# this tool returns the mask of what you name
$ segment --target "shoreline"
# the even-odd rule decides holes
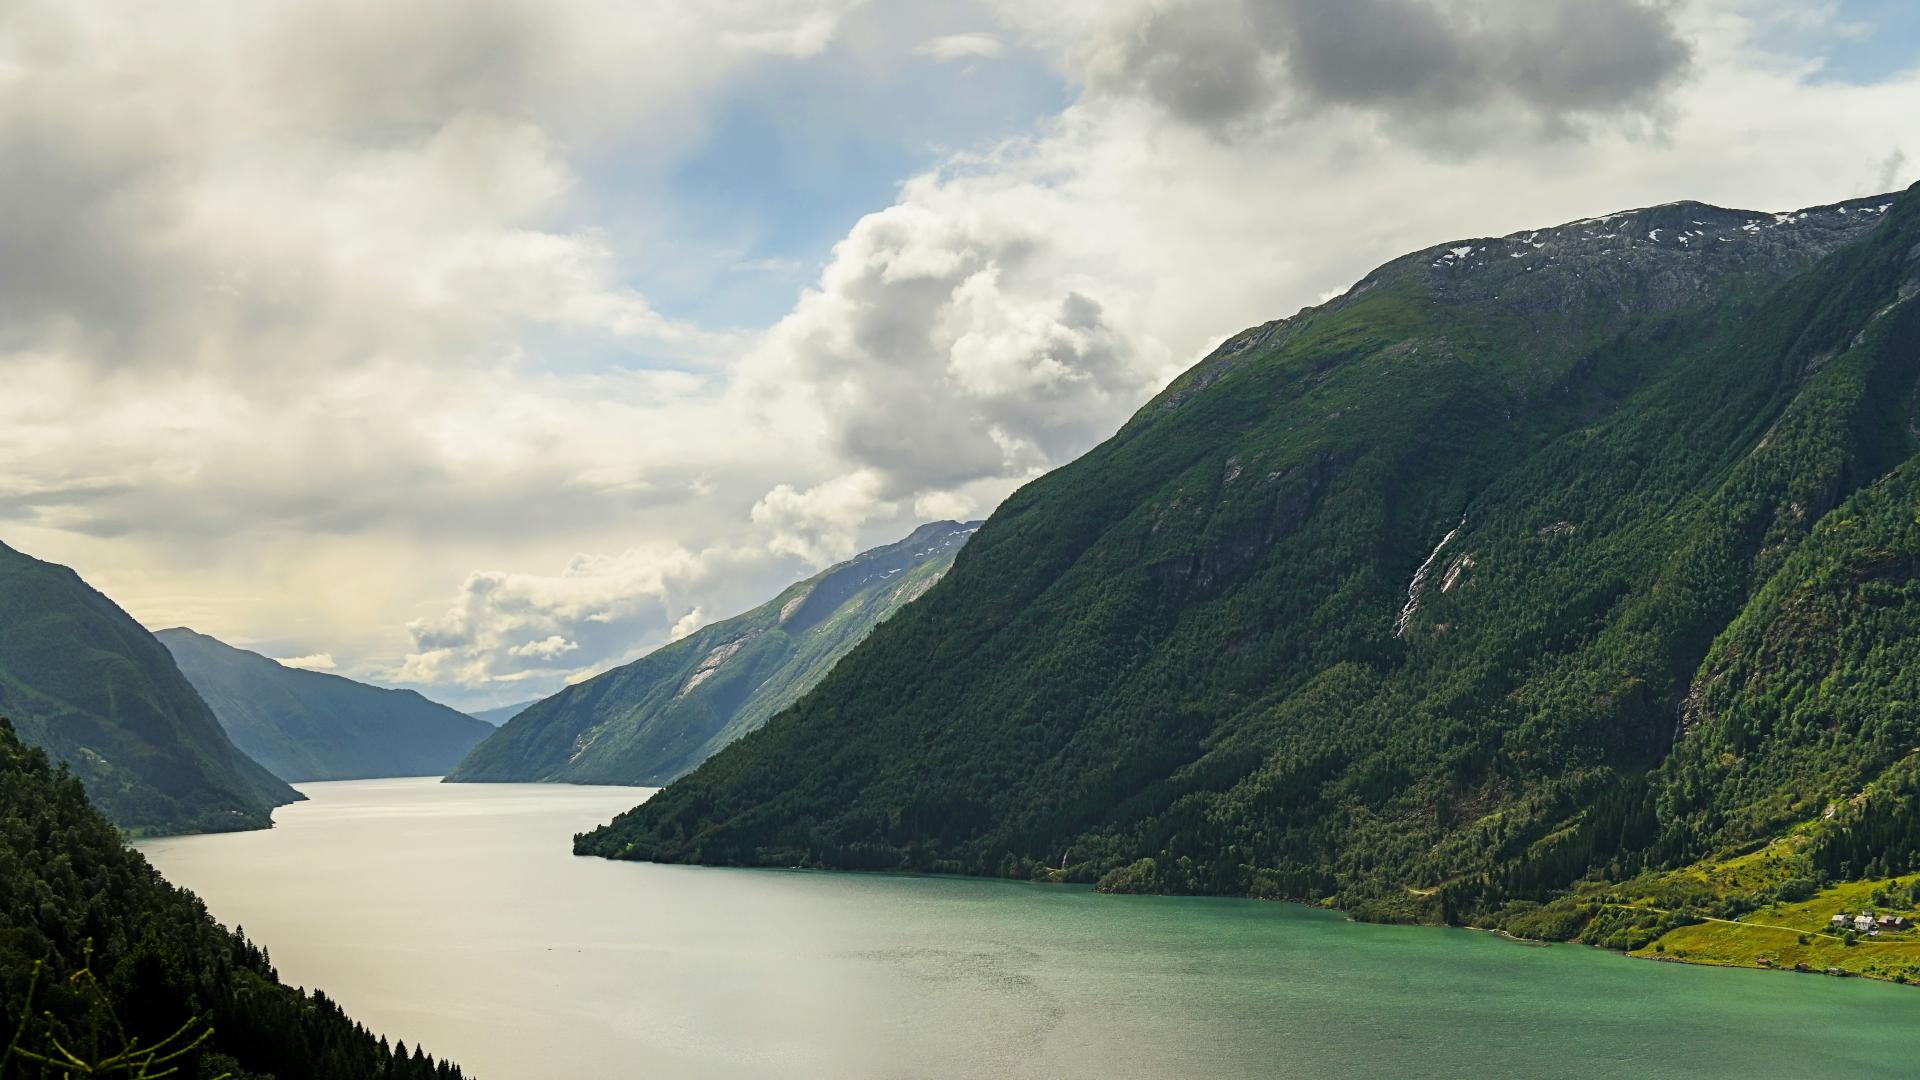
[[[1352,924],[1405,925],[1437,929],[1455,929],[1487,934],[1524,947],[1543,948],[1559,945],[1580,946],[1625,958],[1706,968],[1776,972],[1843,978],[1858,978],[1891,985],[1918,986],[1920,982],[1844,968],[1833,971],[1811,965],[1803,971],[1792,966],[1689,957],[1614,948],[1589,942],[1525,937],[1499,927],[1444,923],[1421,920],[1395,921],[1358,918],[1349,910],[1302,898],[1238,896],[1218,894],[1142,893],[1102,890],[1089,883],[1065,881],[1061,879],[1005,878],[994,875],[908,870],[876,870],[798,866],[774,866],[662,861],[581,854],[576,851],[574,856],[599,858],[612,863],[630,862],[736,870],[756,870],[891,877],[949,878],[1092,890],[1100,895],[1161,897],[1280,903],[1338,915]],[[1770,929],[1766,927],[1734,920],[1705,918],[1689,927],[1715,921],[1748,929]]]

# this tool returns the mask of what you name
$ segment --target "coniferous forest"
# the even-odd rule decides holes
[[[1920,0],[640,0],[0,1],[0,1080],[1171,1080],[1623,1077],[1864,1080],[1920,1072],[1920,86]]]
[[[942,871],[1093,882],[1111,890],[1324,899],[1371,918],[1470,921],[1619,943],[1607,907],[1666,873],[1782,843],[1792,868],[1739,902],[1769,902],[1818,878],[1911,870],[1916,822],[1914,645],[1920,620],[1916,397],[1920,355],[1920,194],[1911,192],[1774,217],[1683,203],[1420,252],[1380,268],[1341,298],[1230,339],[1093,452],[1011,496],[927,597],[880,630],[795,707],[610,826],[577,839],[581,853],[667,861]]]
[[[166,882],[90,803],[78,779],[50,764],[44,751],[22,745],[10,723],[0,720],[0,1029],[12,1050],[0,1064],[2,1080],[70,1077],[75,1071],[38,1063],[29,1054],[59,1059],[56,1043],[96,1064],[134,1041],[151,1048],[184,1030],[191,1036],[173,1045],[189,1049],[172,1074],[128,1068],[105,1075],[231,1076],[235,1080],[458,1080],[460,1067],[369,1033],[318,990],[308,993],[280,983],[267,951],[218,925],[194,895]]]

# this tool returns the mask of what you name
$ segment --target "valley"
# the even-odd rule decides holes
[[[1915,1074],[1920,1047],[1920,4],[1881,0],[726,0],[334,0],[0,3],[0,1080],[1494,1080],[1870,1078]]]
[[[151,633],[70,570],[0,546],[0,705],[87,793],[22,747],[16,767],[55,794],[14,807],[12,845],[91,927],[105,911],[33,831],[46,802],[124,838],[235,930],[193,919],[136,855],[92,838],[169,937],[108,939],[118,988],[147,955],[173,956],[170,994],[196,982],[230,1030],[220,1052],[329,1076],[388,1055],[418,1075],[459,1075],[419,1044],[514,1075],[605,1075],[637,1057],[684,1076],[891,1076],[931,1060],[940,1076],[1102,1076],[1121,1066],[1197,1076],[1271,1075],[1274,1056],[1309,1043],[1304,1075],[1398,1076],[1438,1061],[1464,1072],[1499,1028],[1501,1061],[1543,1077],[1568,1061],[1711,1076],[1798,1060],[1826,1075],[1872,1075],[1903,1055],[1904,984],[1920,980],[1920,731],[1912,708],[1920,662],[1920,192],[1765,215],[1682,202],[1421,251],[1382,266],[1338,298],[1229,338],[1096,449],[1016,491],[984,522],[934,521],[547,697],[470,717],[420,696],[285,664],[182,627]],[[245,1040],[261,1021],[232,977],[287,1009],[310,999],[329,1052]],[[88,972],[90,937],[42,916],[37,934],[60,971]],[[297,973],[341,996],[302,998],[237,929],[243,922]],[[1622,1034],[1656,1018],[1697,1032],[1685,1049]],[[1461,980],[1487,989],[1437,1012],[1418,1008]],[[1367,1041],[1316,1041],[1318,1030],[1355,1022]],[[0,973],[39,985],[28,949]],[[1601,1033],[1566,1053],[1569,1030]]]

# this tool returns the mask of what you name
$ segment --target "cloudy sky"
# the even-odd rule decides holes
[[[982,516],[1019,483],[1084,451],[1223,335],[1316,302],[1405,250],[1686,197],[1757,209],[1795,208],[1904,186],[1920,175],[1920,18],[1907,0],[1065,0],[1052,4],[887,0],[432,0],[250,4],[0,0],[0,541],[77,569],[151,627],[186,624],[239,645],[474,707],[531,698],[761,600],[811,570],[936,518]]]

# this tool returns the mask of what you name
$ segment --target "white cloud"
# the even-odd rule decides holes
[[[338,666],[332,654],[325,652],[287,658],[275,658],[277,663],[289,668],[322,671],[330,671]]]
[[[694,607],[672,625],[668,634],[668,641],[677,641],[688,636],[706,625],[710,621],[700,607]]]
[[[927,521],[944,520],[965,521],[977,508],[975,501],[962,492],[933,492],[916,498],[914,505],[914,516]]]
[[[538,641],[531,641],[510,647],[507,654],[511,657],[551,661],[579,649],[578,644],[555,633]]]
[[[980,32],[942,35],[927,39],[914,49],[915,53],[942,62],[951,62],[969,59],[989,59],[1001,56],[1007,51],[1004,44],[996,35]]]
[[[857,553],[861,525],[888,508],[881,496],[882,480],[878,472],[862,469],[834,478],[802,491],[784,483],[772,488],[751,510],[751,521],[768,535],[767,547],[775,553],[795,556],[815,566],[823,566]]]
[[[750,606],[766,597],[739,600],[740,589],[727,587],[723,580],[763,574],[778,561],[764,551],[718,548],[697,552],[674,546],[656,545],[611,556],[577,555],[555,574],[482,570],[468,575],[454,603],[438,615],[417,619],[408,625],[413,650],[386,678],[399,683],[477,687],[493,684],[534,682],[549,689],[689,633],[702,617],[699,607],[677,618],[671,613],[686,610],[682,596],[697,595]]]
[[[753,522],[772,533],[772,548],[819,562],[851,555],[869,520],[894,516],[902,505],[959,505],[962,489],[990,488],[989,505],[1022,480],[1067,460],[1110,432],[1173,371],[1165,343],[1130,317],[1151,287],[1146,276],[1100,272],[1075,249],[1068,195],[1019,172],[924,176],[907,184],[899,204],[864,218],[837,247],[818,284],[767,335],[743,371],[743,392],[772,409],[821,418],[822,460],[840,471],[805,486],[783,482],[754,506]]]
[[[1432,18],[1434,78],[1448,80],[1460,112],[1436,119],[1427,89],[1363,99],[1310,71],[1261,75],[1288,81],[1284,93],[1370,109],[1274,114],[1251,102],[1232,139],[1219,138],[1224,115],[1203,115],[1158,98],[1149,86],[1121,94],[1083,42],[1128,42],[1130,63],[1157,64],[1139,21],[1187,17],[1205,34],[1252,16],[1233,2],[1084,6],[1070,29],[1014,18],[1034,46],[1051,47],[1094,88],[1043,133],[908,181],[895,205],[864,218],[837,247],[819,282],[754,352],[744,385],[818,418],[830,470],[774,487],[752,513],[774,547],[817,563],[850,553],[869,521],[994,503],[1021,481],[1069,459],[1112,431],[1151,391],[1225,335],[1340,291],[1377,263],[1436,241],[1567,220],[1603,209],[1696,197],[1761,207],[1794,206],[1862,193],[1833,188],[1832,162],[1853,161],[1861,187],[1873,184],[1915,80],[1864,88],[1807,84],[1811,66],[1761,49],[1759,23],[1739,4],[1657,9],[1629,0],[1600,5],[1480,3],[1465,21],[1413,0],[1379,0],[1366,16]],[[1289,6],[1286,25],[1252,42],[1281,64],[1304,32],[1333,32]],[[1465,128],[1503,115],[1517,124],[1497,139]],[[1584,68],[1547,61],[1565,49],[1585,49]],[[1434,143],[1441,127],[1472,138],[1458,147]],[[1619,122],[1574,126],[1574,120],[1604,116]]]
[[[795,3],[572,5],[561,8],[514,1],[477,8],[460,3],[279,5],[237,20],[221,4],[187,3],[139,11],[93,3],[11,5],[0,19],[0,66],[7,78],[0,118],[0,183],[10,195],[0,213],[0,343],[103,365],[196,365],[249,384],[380,361],[497,362],[529,333],[570,334],[668,359],[705,355],[730,341],[663,317],[621,281],[616,254],[601,231],[569,220],[579,179],[568,143],[655,154],[696,135],[691,99],[766,53],[803,54],[834,24],[833,12]]]
[[[190,624],[227,639],[324,644],[345,670],[447,691],[547,690],[765,598],[803,573],[935,518],[983,515],[1018,484],[1083,452],[1221,336],[1324,298],[1387,259],[1425,245],[1687,197],[1772,209],[1826,201],[1904,180],[1920,77],[1863,85],[1816,81],[1818,58],[1772,52],[1788,14],[1837,27],[1831,9],[1757,0],[1537,5],[1369,0],[1341,18],[1413,13],[1394,31],[1428,66],[1355,85],[1302,62],[1302,3],[1086,0],[904,15],[891,59],[1045,58],[1083,92],[1064,112],[998,146],[954,155],[853,225],[787,315],[759,331],[700,325],[664,314],[632,284],[631,264],[669,230],[651,178],[700,146],[706,122],[767,65],[822,64],[851,7],[749,0],[719,2],[272,5],[236,19],[225,5],[12,4],[0,11],[0,538],[79,569],[153,625]],[[780,275],[813,264],[728,259]],[[1368,46],[1349,34],[1329,56]]]

